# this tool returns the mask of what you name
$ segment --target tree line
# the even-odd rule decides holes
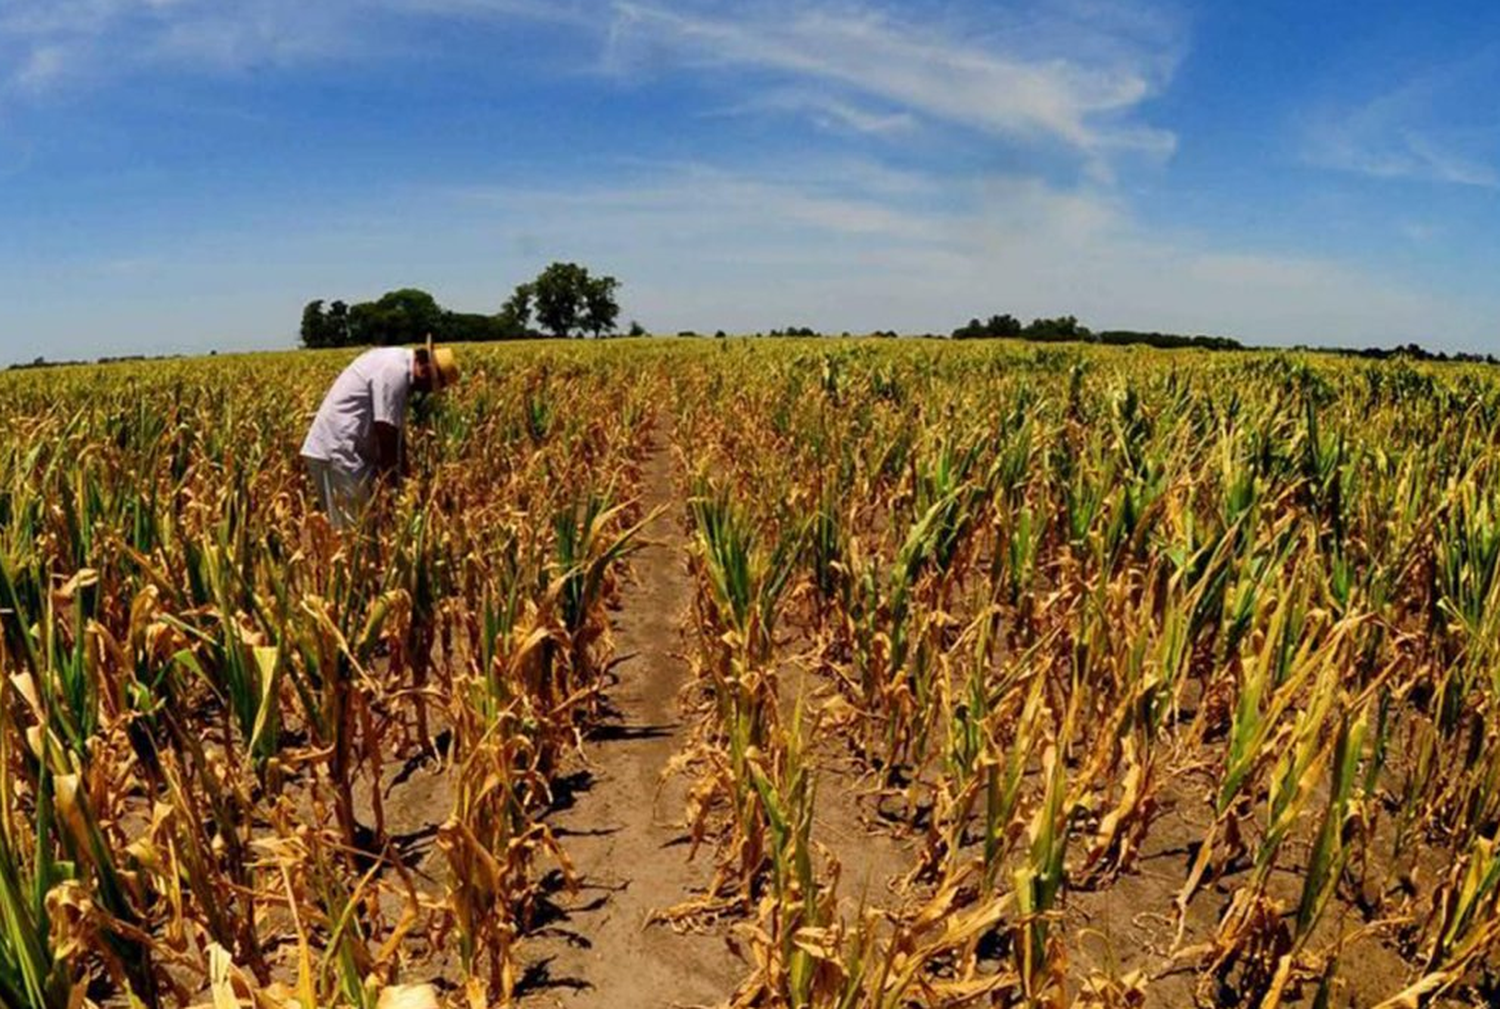
[[[303,311],[300,330],[302,344],[310,348],[418,343],[428,335],[445,342],[480,342],[548,336],[562,338],[587,335],[596,338],[616,333],[619,313],[616,295],[621,283],[613,276],[593,276],[586,268],[574,263],[559,262],[550,265],[533,280],[519,285],[495,314],[456,312],[443,308],[430,293],[413,287],[388,292],[376,300],[349,304],[341,300],[308,302]],[[641,327],[632,324],[631,334],[638,334]]]
[[[616,297],[621,282],[611,276],[591,274],[587,268],[572,262],[554,262],[529,282],[518,285],[495,314],[456,312],[443,308],[430,293],[413,287],[390,291],[372,302],[313,301],[304,306],[300,329],[301,343],[309,348],[420,343],[429,334],[443,342],[482,342],[543,337],[603,337],[618,332],[619,306]],[[1036,318],[1025,324],[1009,313],[972,320],[950,332],[953,339],[1017,339],[1038,342],[1080,342],[1103,345],[1145,345],[1161,348],[1194,348],[1216,351],[1252,349],[1229,337],[1126,330],[1093,331],[1072,315]],[[1415,343],[1393,348],[1294,347],[1290,348],[1371,359],[1397,358],[1499,364],[1493,354],[1431,352]],[[823,334],[808,326],[790,326],[769,331],[772,337],[815,337]],[[645,336],[645,329],[632,321],[627,335]],[[895,337],[895,331],[876,331],[870,336]],[[29,366],[52,364],[39,358]],[[696,336],[694,331],[681,331],[680,336]]]
[[[1392,348],[1370,347],[1361,349],[1347,348],[1325,348],[1297,346],[1291,349],[1302,349],[1339,356],[1376,360],[1395,360],[1399,359],[1445,363],[1473,363],[1493,365],[1500,363],[1493,353],[1457,352],[1430,351],[1414,342]]]
[[[1118,330],[1095,332],[1080,324],[1075,316],[1070,315],[1053,318],[1037,318],[1024,325],[1011,314],[997,314],[984,321],[976,318],[951,332],[954,339],[1010,338],[1041,342],[1082,342],[1107,345],[1146,345],[1163,348],[1193,347],[1210,350],[1245,350],[1241,343],[1229,337]]]

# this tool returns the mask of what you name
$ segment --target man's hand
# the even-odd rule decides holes
[[[401,474],[400,465],[401,432],[399,428],[387,423],[376,421],[373,426],[376,455],[376,472],[379,479],[393,483],[399,481]]]

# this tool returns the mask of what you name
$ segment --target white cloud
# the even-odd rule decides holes
[[[1397,231],[1403,238],[1415,244],[1428,244],[1443,235],[1443,229],[1436,225],[1423,221],[1407,220],[1397,225]]]
[[[1324,127],[1321,135],[1314,140],[1310,150],[1311,159],[1322,166],[1387,179],[1412,179],[1489,188],[1500,186],[1500,173],[1494,165],[1446,144],[1440,138],[1424,134],[1414,129],[1389,129],[1358,120],[1346,127]]]
[[[100,85],[147,67],[219,71],[234,71],[267,63],[286,64],[341,54],[353,5],[341,1],[318,5],[297,0],[237,0],[233,4],[207,0],[11,0],[0,8],[0,65],[14,68],[0,78],[0,91],[34,95],[66,86]]]
[[[58,45],[43,45],[35,48],[26,54],[13,76],[14,85],[28,93],[44,90],[65,74],[69,62],[67,49]]]
[[[1449,65],[1411,80],[1360,105],[1326,109],[1312,118],[1304,139],[1305,157],[1315,165],[1387,179],[1408,179],[1489,188],[1500,188],[1500,125],[1491,96],[1500,80],[1500,59],[1488,51],[1479,57]]]
[[[601,232],[632,243],[654,228],[678,241],[717,245],[728,251],[812,236],[838,236],[934,243],[946,237],[949,222],[944,213],[910,209],[898,190],[917,196],[930,190],[876,166],[821,163],[782,173],[755,174],[697,164],[653,166],[647,177],[629,185],[561,190],[520,187],[472,187],[455,190],[456,196],[535,221],[537,232],[585,236],[591,221],[598,220]]]
[[[149,49],[151,57],[172,64],[234,70],[263,63],[279,64],[296,63],[338,54],[345,19],[337,12],[322,11],[317,4],[294,2],[263,2],[247,5],[231,14],[207,10],[190,11],[185,0],[180,0],[170,9],[183,11],[184,15],[167,19]]]
[[[1023,317],[1075,313],[1088,325],[1230,335],[1257,342],[1386,345],[1414,340],[1438,349],[1495,349],[1489,321],[1500,316],[1500,303],[1438,298],[1355,263],[1297,253],[1246,249],[1204,234],[1163,232],[1138,218],[1118,194],[1093,186],[1066,188],[1029,176],[1000,176],[958,187],[948,178],[893,171],[877,163],[777,158],[766,167],[631,163],[613,166],[610,183],[497,184],[383,193],[333,209],[273,207],[237,228],[205,225],[200,234],[118,243],[87,262],[22,264],[0,274],[0,296],[20,308],[11,330],[80,334],[68,354],[100,354],[99,332],[109,332],[110,350],[249,347],[290,339],[299,305],[314,297],[366,298],[398,285],[422,286],[455,308],[493,311],[508,289],[554,259],[572,259],[622,278],[623,319],[637,318],[658,331],[751,331],[807,324],[829,331],[946,331],[972,316],[1007,311]]]
[[[769,91],[762,95],[715,113],[724,116],[741,116],[775,114],[792,114],[805,116],[822,129],[880,137],[897,137],[912,133],[918,126],[917,118],[909,112],[873,108],[851,101],[821,93],[788,88]]]
[[[997,176],[967,188],[952,204],[931,199],[932,188],[914,186],[906,198],[883,193],[813,161],[775,176],[689,165],[658,166],[652,178],[586,191],[499,188],[462,191],[462,203],[482,226],[534,237],[521,273],[552,258],[578,258],[614,266],[627,281],[628,311],[659,328],[754,330],[795,323],[835,330],[946,330],[971,316],[1006,311],[1026,317],[1074,312],[1089,325],[1231,335],[1255,342],[1368,345],[1418,340],[1430,346],[1475,347],[1490,341],[1487,326],[1495,308],[1439,299],[1356,264],[1316,256],[1244,250],[1197,233],[1161,233],[1137,219],[1119,198],[1102,187],[1060,188],[1034,177]]]
[[[707,15],[689,7],[620,2],[610,36],[614,63],[625,66],[672,59],[703,72],[749,68],[825,83],[928,118],[1017,140],[1058,142],[1094,158],[1123,149],[1165,156],[1176,142],[1169,132],[1130,121],[1129,115],[1165,84],[1176,58],[1169,45],[1153,50],[1125,49],[1111,61],[1080,62],[1058,52],[1025,54],[1032,42],[1016,30],[985,34],[961,25],[938,26],[901,19],[872,7],[834,9],[808,3],[741,5],[733,14]]]
[[[149,64],[231,71],[265,63],[284,64],[343,56],[365,44],[400,44],[409,37],[390,18],[532,19],[560,23],[595,39],[603,66],[619,69],[677,67],[701,74],[758,73],[775,77],[768,88],[743,81],[749,100],[818,117],[826,125],[875,134],[903,131],[922,119],[1022,142],[1059,144],[1101,165],[1124,150],[1165,157],[1176,144],[1172,133],[1138,121],[1141,104],[1169,81],[1181,46],[1156,15],[1127,15],[1124,6],[1093,9],[1088,20],[1053,0],[1062,15],[1020,17],[1012,7],[972,7],[964,16],[926,17],[911,5],[896,13],[869,0],[832,6],[807,0],[710,5],[692,0],[581,0],[547,3],[534,0],[236,0],[10,0],[0,11],[0,59],[11,58],[10,88],[34,90],[61,79],[65,68],[78,77],[114,74]]]
[[[1441,301],[1346,261],[1238,248],[1233,241],[1193,232],[1163,233],[1140,219],[1111,179],[1122,156],[1169,156],[1176,137],[1148,122],[1147,101],[1168,85],[1182,48],[1169,19],[1105,0],[1049,0],[1038,7],[877,5],[875,1],[750,0],[734,5],[703,0],[367,0],[0,0],[1,91],[32,92],[150,66],[229,72],[266,63],[290,65],[349,55],[419,18],[536,19],[573,28],[607,70],[630,75],[685,71],[724,86],[732,111],[800,116],[860,136],[902,138],[939,128],[979,138],[1014,164],[1051,164],[966,179],[932,157],[927,170],[768,151],[765,167],[626,163],[610,182],[467,188],[443,194],[447,207],[410,207],[388,222],[390,201],[372,205],[355,228],[316,235],[282,220],[275,235],[245,238],[256,251],[210,277],[219,260],[174,249],[132,249],[99,271],[108,277],[193,275],[232,288],[230,269],[258,278],[266,304],[311,281],[289,267],[313,248],[351,284],[429,283],[445,302],[494,307],[496,276],[523,276],[551,258],[581,258],[625,279],[628,312],[659,328],[763,329],[796,322],[831,329],[945,329],[977,313],[1077,314],[1093,325],[1229,334],[1268,342],[1482,342],[1493,306]],[[1327,117],[1309,141],[1309,156],[1325,164],[1381,175],[1500,184],[1474,124],[1433,121],[1434,92],[1410,89],[1346,115]],[[1085,185],[1060,185],[1057,163],[1084,166]],[[285,319],[247,316],[244,324],[277,333]],[[431,245],[412,240],[412,219],[422,220]]]
[[[1059,190],[1037,179],[997,179],[987,187],[964,249],[972,264],[970,283],[974,292],[994,291],[993,309],[971,295],[975,312],[1009,310],[1020,316],[1072,312],[1096,326],[1228,335],[1270,344],[1387,344],[1415,339],[1429,344],[1454,341],[1453,346],[1488,339],[1488,315],[1475,306],[1445,301],[1353,263],[1299,253],[1237,249],[1231,241],[1194,232],[1163,232],[1139,220],[1114,195],[1097,189]]]

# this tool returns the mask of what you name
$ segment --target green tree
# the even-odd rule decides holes
[[[389,292],[381,297],[365,315],[361,329],[362,342],[386,345],[401,345],[421,342],[430,333],[437,331],[442,324],[443,312],[431,294],[419,289],[405,288]]]
[[[584,293],[584,328],[588,329],[596,340],[603,333],[615,331],[619,312],[619,307],[613,294],[619,288],[619,282],[613,277],[603,276],[588,279]]]
[[[587,269],[575,263],[553,262],[531,283],[519,285],[500,313],[509,322],[525,329],[534,311],[537,323],[545,332],[556,337],[568,337],[580,332],[590,332],[596,337],[615,330],[619,309],[614,296],[620,281],[608,276],[592,277]]]
[[[348,308],[348,345],[363,345],[377,342],[377,334],[380,327],[378,310],[375,302],[356,302]]]
[[[1091,334],[1088,328],[1080,325],[1075,316],[1069,315],[1055,318],[1036,318],[1022,331],[1028,339],[1046,342],[1087,340]]]
[[[417,289],[407,288],[388,292],[376,301],[355,303],[338,314],[339,323],[335,326],[333,313],[329,318],[329,329],[342,330],[338,343],[344,345],[397,345],[421,342],[428,333],[440,333],[445,314],[430,293]]]
[[[349,320],[349,306],[343,300],[335,300],[330,303],[325,320],[325,334],[329,346],[349,346],[352,342],[352,337]]]
[[[1007,313],[992,315],[986,325],[990,337],[1012,338],[1020,335],[1023,328],[1019,320]]]
[[[303,346],[309,348],[318,348],[330,346],[327,319],[323,306],[323,301],[320,299],[309,302],[304,308],[300,328],[300,336]]]
[[[530,328],[532,312],[532,286],[528,284],[520,284],[515,290],[510,298],[506,300],[497,316],[497,324],[503,338],[521,338],[527,335]]]
[[[444,342],[485,342],[508,338],[507,334],[501,330],[501,317],[474,313],[444,311],[441,327],[434,334],[436,338]]]
[[[539,324],[554,337],[569,337],[579,325],[585,309],[588,274],[586,269],[574,263],[553,263],[546,268],[531,285],[535,302],[535,310]]]
[[[616,330],[619,308],[614,296],[621,283],[611,276],[591,276],[586,269],[574,263],[553,263],[532,282],[520,284],[495,315],[449,311],[438,304],[430,293],[411,287],[388,292],[376,300],[350,304],[335,299],[326,309],[322,300],[311,302],[304,309],[300,332],[305,347],[418,344],[429,334],[443,341],[474,342],[525,338],[533,335],[533,320],[554,337],[590,333],[597,337]]]
[[[1008,313],[992,315],[985,323],[976,318],[971,319],[969,323],[953,331],[952,336],[956,339],[1011,338],[1021,336],[1023,329],[1022,324],[1014,317]]]

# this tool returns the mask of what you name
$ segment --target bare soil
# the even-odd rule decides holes
[[[685,658],[692,594],[682,522],[683,500],[667,435],[657,431],[642,467],[642,508],[653,517],[611,620],[616,661],[605,691],[600,719],[555,782],[555,805],[546,819],[573,865],[578,885],[570,890],[559,872],[548,878],[548,893],[519,947],[523,965],[517,995],[521,1007],[722,1006],[749,969],[727,944],[728,922],[685,933],[650,922],[654,913],[704,896],[712,874],[712,853],[707,848],[691,862],[683,818],[688,775],[662,776],[689,740],[681,700],[691,674]],[[1145,1008],[1194,1005],[1202,963],[1173,958],[1177,930],[1172,908],[1213,814],[1200,785],[1180,778],[1162,788],[1160,809],[1134,866],[1097,890],[1069,889],[1061,909],[1075,986],[1091,975],[1119,977],[1138,969],[1147,976]],[[819,777],[815,837],[839,865],[840,910],[852,922],[864,906],[899,906],[921,896],[897,885],[917,865],[921,831],[887,822],[876,777],[862,770],[838,734],[813,729],[810,742]],[[439,899],[443,865],[431,841],[451,802],[441,766],[386,767],[385,808],[387,828],[425,897]],[[1368,1008],[1412,980],[1412,968],[1383,929],[1371,929],[1346,944],[1336,1005]],[[1181,944],[1188,948],[1211,940],[1244,869],[1205,883],[1188,906]],[[414,949],[412,979],[430,979],[451,990],[460,974],[451,949]],[[817,677],[793,660],[780,671],[788,719],[799,698],[813,712],[820,702]],[[1341,892],[1324,915],[1347,931],[1357,927],[1358,911]],[[1272,896],[1294,907],[1300,880],[1278,869]],[[1231,980],[1204,994],[1222,1007],[1246,1005]],[[1286,993],[1285,1006],[1308,1006],[1313,995],[1310,984]],[[1442,1005],[1479,1004],[1455,999]]]
[[[684,804],[681,776],[662,784],[662,772],[686,740],[677,698],[689,675],[681,634],[692,597],[671,456],[658,433],[643,466],[643,505],[648,512],[667,505],[644,530],[648,545],[634,556],[632,582],[625,586],[613,624],[615,651],[620,658],[605,694],[605,716],[559,783],[556,809],[547,820],[575,866],[580,885],[572,894],[559,886],[521,949],[526,964],[517,995],[522,1006],[629,1007],[716,1005],[726,1001],[746,969],[719,936],[676,932],[664,925],[647,923],[652,913],[703,895],[712,872],[707,856],[690,863],[682,819]]]

